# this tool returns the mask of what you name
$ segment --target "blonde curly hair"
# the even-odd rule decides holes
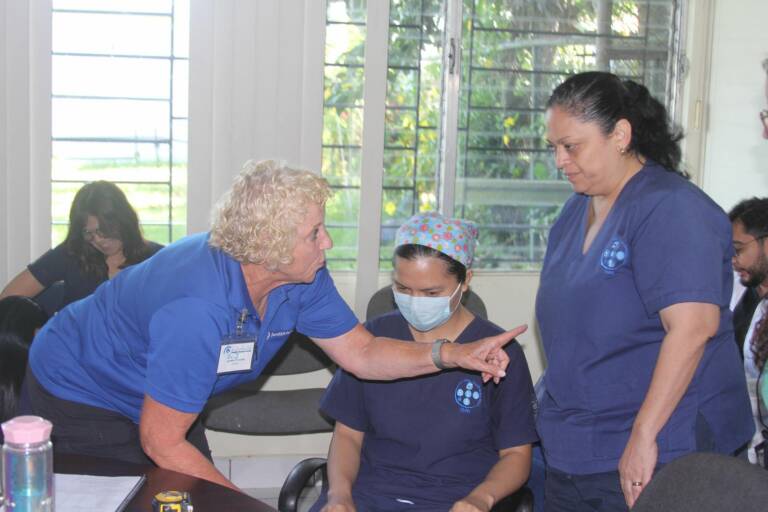
[[[291,264],[298,225],[304,220],[310,203],[324,205],[332,193],[328,181],[312,172],[291,168],[275,160],[251,161],[246,162],[230,189],[219,201],[214,209],[209,244],[223,251],[241,263],[263,264],[270,270],[275,270],[279,264]]]

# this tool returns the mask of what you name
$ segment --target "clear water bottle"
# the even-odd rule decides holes
[[[2,430],[5,437],[5,443],[2,448],[3,460],[3,486],[5,494],[4,504],[6,512],[54,512],[53,463],[52,446],[50,439],[52,424],[39,416],[19,416],[2,424]]]

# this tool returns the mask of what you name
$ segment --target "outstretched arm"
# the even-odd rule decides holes
[[[340,337],[328,339],[313,339],[338,365],[362,379],[379,380],[387,380],[433,373],[438,370],[432,359],[432,344],[405,342],[383,337],[375,337],[360,324]],[[458,367],[482,372],[484,382],[494,377],[494,381],[504,377],[509,358],[502,348],[516,336],[524,332],[528,327],[524,325],[501,334],[470,343],[457,344],[445,343],[440,348],[440,357],[444,366],[449,368]]]

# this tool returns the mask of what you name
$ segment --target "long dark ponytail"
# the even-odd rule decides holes
[[[614,74],[603,72],[586,72],[571,76],[554,90],[547,103],[547,108],[557,106],[584,122],[596,122],[606,135],[612,133],[619,119],[626,119],[632,127],[632,139],[626,150],[659,163],[668,170],[689,178],[688,174],[680,169],[681,153],[679,142],[682,138],[680,130],[672,127],[665,107],[653,97],[645,86],[630,80],[623,81]]]

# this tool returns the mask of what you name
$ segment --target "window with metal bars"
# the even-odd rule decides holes
[[[544,108],[551,91],[571,73],[602,69],[644,83],[658,99],[673,105],[681,6],[674,0],[390,0],[388,21],[368,18],[364,0],[329,0],[326,43],[323,173],[339,191],[327,209],[327,222],[337,245],[328,257],[332,269],[355,269],[358,229],[380,230],[380,262],[390,261],[395,229],[415,212],[436,209],[477,222],[481,230],[476,265],[480,269],[537,270],[543,260],[548,230],[571,189],[555,165],[544,140]],[[387,22],[389,27],[381,193],[381,221],[377,227],[359,216],[360,165],[366,148],[362,143],[363,106],[365,25]]]
[[[187,98],[188,85],[189,0],[53,0],[52,21],[52,242],[54,246],[66,237],[69,209],[75,193],[84,183],[96,180],[112,181],[120,186],[139,215],[146,238],[166,244],[186,234]]]
[[[543,259],[548,229],[571,190],[556,167],[543,138],[545,127],[545,104],[552,90],[570,74],[591,70],[604,70],[646,84],[661,101],[670,100],[667,92],[674,79],[670,72],[676,33],[676,2],[672,0],[646,0],[632,1],[602,0],[585,2],[552,0],[536,2],[464,0],[461,39],[462,68],[459,110],[454,214],[478,221],[482,234],[477,263],[480,268],[536,269]]]

